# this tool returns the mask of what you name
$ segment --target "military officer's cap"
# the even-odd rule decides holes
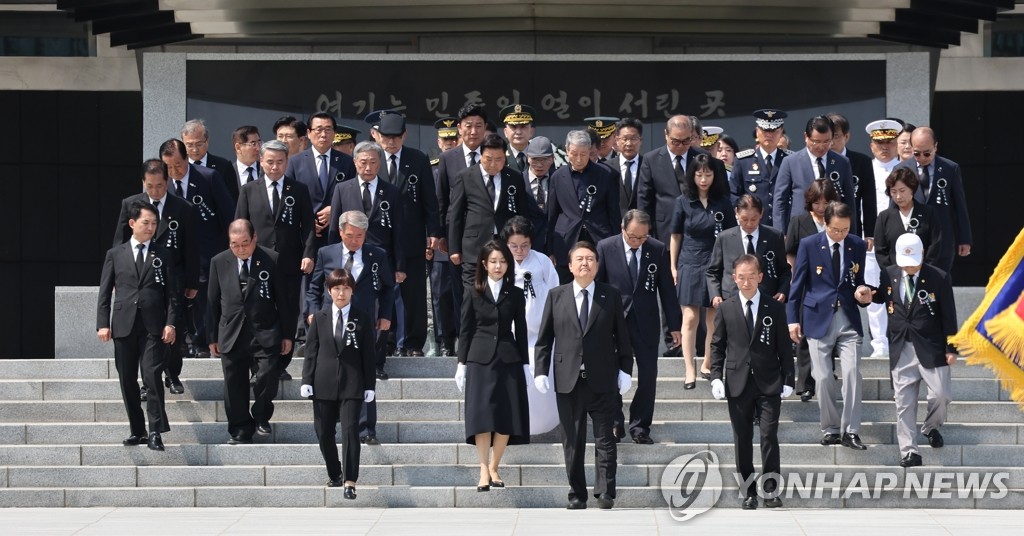
[[[333,144],[336,144],[348,141],[354,141],[357,134],[361,133],[361,131],[352,127],[346,125],[338,124],[335,130]]]
[[[393,114],[398,115],[402,115],[399,111],[391,109],[384,109],[380,110],[376,110],[371,112],[365,116],[364,121],[369,124],[374,126],[379,125],[383,116]]]
[[[449,116],[438,120],[434,124],[434,128],[436,128],[438,132],[438,138],[445,139],[453,139],[458,137],[457,125],[459,120],[457,118]]]
[[[768,108],[770,109],[762,109],[758,110],[753,113],[756,125],[763,130],[775,130],[784,126],[784,119],[788,116],[787,113],[781,110]]]
[[[721,127],[713,126],[704,126],[702,132],[700,144],[702,148],[708,148],[714,145],[718,140],[724,131]]]
[[[405,119],[402,115],[393,113],[381,115],[379,124],[372,127],[375,129],[382,135],[387,136],[399,136],[405,133],[406,129],[406,124]]]
[[[889,141],[895,139],[902,132],[903,128],[897,121],[889,119],[884,119],[872,122],[867,125],[865,130],[870,136],[873,141]]]
[[[535,111],[531,106],[520,104],[512,104],[501,109],[499,113],[502,122],[506,125],[528,125],[534,123],[534,117]]]
[[[603,140],[609,138],[616,130],[616,125],[619,120],[617,117],[603,116],[598,116],[594,117],[589,117],[584,119],[588,129],[596,133]]]

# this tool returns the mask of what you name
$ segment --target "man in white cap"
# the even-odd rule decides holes
[[[923,262],[923,243],[916,234],[908,233],[897,238],[895,249],[897,265],[886,268],[873,295],[873,301],[884,305],[889,315],[888,330],[890,361],[897,411],[896,428],[902,467],[921,466],[922,462],[916,439],[917,406],[921,381],[927,385],[927,412],[921,431],[932,448],[940,448],[945,444],[938,428],[945,422],[948,404],[952,401],[950,367],[957,359],[956,349],[947,343],[947,337],[956,333],[958,327],[951,279],[947,273]]]
[[[896,121],[885,119],[869,123],[865,129],[871,139],[870,148],[874,158],[871,160],[872,176],[860,181],[859,185],[863,194],[862,212],[864,224],[864,235],[868,245],[865,264],[865,281],[874,282],[880,275],[880,267],[875,257],[873,236],[876,216],[889,207],[890,198],[886,193],[886,179],[898,163],[896,140],[902,130],[902,126]],[[880,304],[870,304],[867,309],[872,350],[871,357],[883,357],[889,355],[888,342],[886,334],[886,309]],[[873,195],[868,195],[865,188],[871,188]]]

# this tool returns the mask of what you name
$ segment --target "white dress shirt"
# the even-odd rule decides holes
[[[827,253],[830,259],[832,254],[834,244],[839,244],[840,269],[840,279],[844,276],[843,272],[844,262],[844,247],[842,242],[836,242],[831,239],[826,232],[828,252]]]
[[[742,249],[745,254],[748,243],[748,239],[747,238],[748,234],[753,237],[753,244],[755,255],[759,237],[759,225],[752,233],[748,233],[741,228],[740,227],[740,232]]]
[[[332,325],[333,329],[332,334],[337,333],[339,318],[339,311],[341,312],[341,316],[340,320],[345,323],[347,323],[351,309],[351,303],[340,309],[332,301]]]
[[[355,251],[352,268],[350,274],[353,279],[357,281],[365,265],[363,261],[362,248]],[[350,251],[342,244],[343,257],[342,261],[343,265],[348,261]]]
[[[259,178],[258,165],[255,161],[251,164],[247,165],[237,160],[236,160],[235,164],[238,176],[240,188],[246,185],[248,180],[248,176],[246,169],[252,167],[252,174],[254,181]]]
[[[273,205],[273,196],[270,189],[273,184],[278,192],[282,204],[284,199],[282,184],[285,177],[283,177],[276,182],[276,186],[269,176],[265,176],[265,186],[268,196],[268,204],[272,211],[276,209]]]
[[[503,278],[496,281],[492,279],[488,276],[487,281],[490,291],[495,302],[497,302],[502,288]]]
[[[376,175],[372,180],[368,181],[369,186],[370,196],[371,209],[375,205],[375,201],[376,191],[378,187],[378,178]],[[362,199],[362,193],[365,187],[367,186],[363,186],[368,183],[361,178],[363,177],[359,177],[359,199]],[[371,214],[366,214],[368,218]]]
[[[632,258],[633,253],[632,248],[624,236],[620,233],[621,238],[623,243],[627,269]],[[641,246],[637,248],[636,254],[637,256],[637,269],[636,280],[639,281],[640,273],[640,257],[642,249],[642,243]]]
[[[131,245],[131,251],[130,253],[132,262],[135,263],[138,254],[138,250],[137,248],[139,244],[143,244],[143,257],[144,259],[148,258],[148,254],[150,246],[150,241],[142,243],[138,241],[132,236],[129,241]]]
[[[164,209],[166,205],[167,198],[168,196],[166,190],[163,197],[159,199],[150,198],[150,203],[156,205],[159,213],[157,218],[162,221],[162,214]],[[159,204],[156,203],[159,202]]]

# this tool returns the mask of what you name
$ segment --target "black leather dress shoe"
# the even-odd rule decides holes
[[[614,505],[614,500],[608,493],[604,493],[599,495],[597,499],[597,503],[600,509],[612,509]]]
[[[413,357],[423,357],[424,355],[423,351],[418,349],[407,349],[407,355]]]
[[[444,357],[448,357],[455,356],[455,354],[454,349],[453,349],[446,347],[442,347],[440,351],[440,356]]]
[[[756,497],[748,497],[741,503],[741,508],[744,510],[755,510],[758,506],[758,502]]]
[[[579,510],[586,509],[587,506],[585,501],[581,501],[577,499],[573,499],[568,502],[566,509],[571,510]]]
[[[376,371],[376,378],[380,380],[388,380],[389,378],[388,374],[381,368],[377,368]]]
[[[287,370],[283,370],[279,378],[281,380],[291,381],[293,378]]]
[[[122,441],[123,446],[135,446],[145,444],[148,442],[147,436],[144,432],[142,435],[132,435]]]
[[[343,487],[343,480],[340,476],[336,479],[329,479],[329,480],[326,484],[327,487]]]
[[[944,445],[944,440],[941,434],[937,428],[924,435],[928,438],[929,445],[933,448],[942,448]]]
[[[710,382],[711,377],[711,373],[709,372],[700,371],[700,376],[705,380],[709,380]]]
[[[664,354],[665,357],[682,357],[682,351],[681,346],[674,346],[676,347],[668,348]]]
[[[814,391],[808,390],[801,393],[800,398],[801,402],[808,402],[812,399],[814,395]]]
[[[148,448],[152,450],[161,451],[165,450],[163,442],[160,434],[156,432],[150,432],[148,440]]]
[[[243,436],[231,436],[227,442],[228,445],[251,444],[253,439]]]
[[[841,444],[846,447],[851,448],[855,450],[866,450],[867,448],[861,441],[858,434],[850,433],[845,433],[842,438]]]
[[[764,504],[764,508],[778,508],[783,506],[782,500],[778,497],[769,498],[765,499]]]
[[[617,424],[613,426],[612,434],[615,439],[619,442],[625,437],[625,433],[624,426],[620,424]]]
[[[696,388],[696,381],[692,381],[694,382],[684,382],[684,389],[687,390],[692,390]]]
[[[923,464],[922,458],[919,454],[911,452],[913,453],[908,453],[905,457],[900,460],[900,466],[906,468],[911,467],[922,466]]]
[[[142,402],[146,402],[148,398],[148,394],[147,396],[148,391],[147,389],[143,387],[140,391],[140,401]]]
[[[362,443],[368,445],[379,445],[380,443],[378,439],[377,439],[375,435],[371,435],[369,436],[365,436],[360,438]]]
[[[178,377],[169,377],[166,381],[167,386],[171,394],[183,394],[184,392],[183,385]]]
[[[272,428],[268,422],[265,422],[258,425],[256,429],[256,434],[263,436],[269,436],[272,432]]]
[[[655,444],[648,434],[642,433],[635,434],[632,439],[634,443],[639,444],[648,445]]]
[[[838,434],[825,433],[819,444],[824,445],[822,446],[836,445],[841,443],[841,436]]]
[[[345,486],[344,488],[343,497],[348,500],[355,500],[357,495],[356,495],[354,486]]]

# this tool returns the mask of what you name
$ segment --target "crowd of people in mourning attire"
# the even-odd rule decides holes
[[[778,432],[783,398],[817,399],[823,444],[862,450],[860,340],[870,337],[874,357],[888,357],[894,385],[901,467],[921,466],[916,409],[921,381],[928,389],[927,414],[919,431],[932,448],[940,448],[956,351],[945,340],[957,330],[950,272],[955,257],[969,255],[972,241],[959,165],[938,155],[936,132],[892,118],[866,124],[872,155],[850,151],[851,125],[841,114],[824,114],[806,120],[803,149],[791,152],[782,109],[756,110],[751,144],[684,114],[668,119],[662,146],[641,155],[645,124],[634,118],[595,117],[566,135],[563,148],[535,133],[536,110],[526,104],[510,104],[498,113],[501,135],[482,105],[466,104],[456,116],[436,121],[438,158],[406,144],[406,120],[398,111],[379,110],[366,117],[370,139],[326,113],[278,119],[265,139],[256,125],[239,126],[232,135],[235,154],[225,158],[208,153],[209,133],[202,119],[189,120],[141,169],[142,192],[123,200],[113,242],[102,267],[97,318],[98,339],[112,341],[131,434],[123,443],[164,450],[162,434],[172,432],[164,409],[165,396],[182,394],[183,357],[217,357],[223,365],[228,444],[243,444],[271,434],[274,401],[292,355],[303,357],[300,394],[312,400],[311,415],[331,487],[344,487],[344,498],[355,500],[361,445],[377,445],[376,382],[388,380],[386,357],[435,355],[456,360],[455,386],[465,397],[465,442],[477,446],[480,493],[503,487],[501,459],[508,448],[559,428],[569,484],[568,509],[584,509],[592,493],[600,509],[614,507],[618,442],[628,439],[639,445],[657,444],[652,434],[660,356],[683,357],[686,390],[706,380],[710,396],[727,401],[740,479],[743,509],[757,508],[759,491],[772,493],[778,482],[753,479],[753,432],[759,429],[763,475],[780,472]],[[595,484],[589,492],[584,471],[589,421],[595,443]],[[861,325],[861,307],[868,308],[868,331]],[[334,438],[340,421],[342,458]]]

